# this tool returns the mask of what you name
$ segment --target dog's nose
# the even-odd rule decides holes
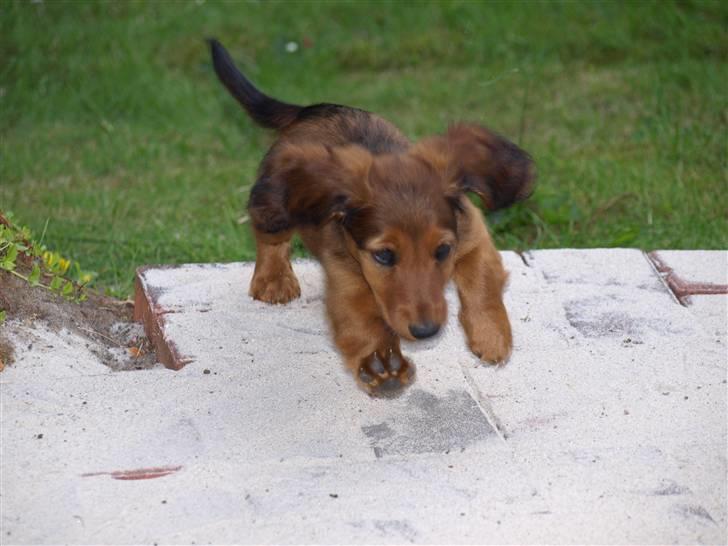
[[[440,325],[439,325],[429,321],[419,324],[413,324],[409,326],[409,331],[414,337],[418,339],[422,339],[430,337],[434,335],[439,331]]]

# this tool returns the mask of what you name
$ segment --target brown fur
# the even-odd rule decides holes
[[[249,293],[253,298],[271,303],[285,303],[299,296],[301,291],[289,260],[290,239],[295,231],[321,263],[326,274],[326,306],[335,342],[345,361],[362,386],[370,391],[408,383],[414,368],[400,352],[399,338],[428,337],[447,321],[447,308],[444,292],[448,280],[455,280],[461,304],[460,319],[471,350],[487,363],[507,360],[512,346],[511,328],[501,296],[508,277],[479,210],[465,196],[466,191],[478,194],[491,210],[509,205],[530,195],[534,178],[533,165],[527,154],[511,143],[483,127],[472,124],[456,124],[444,134],[412,144],[391,123],[371,113],[336,105],[317,105],[304,108],[276,102],[256,117],[255,95],[249,98],[251,84],[225,64],[226,84],[256,120],[263,117],[280,134],[262,162],[249,205],[257,246],[257,261]],[[228,62],[212,45],[216,65]],[[286,106],[277,115],[275,104]]]

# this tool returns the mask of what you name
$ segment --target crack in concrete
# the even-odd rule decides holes
[[[459,362],[460,367],[471,394],[476,404],[488,423],[505,445],[507,440],[508,434],[492,408],[488,399],[480,390],[465,364]]]
[[[315,330],[299,327],[291,326],[277,321],[276,326],[284,329],[298,333],[314,336],[320,336],[326,333],[321,330]]]

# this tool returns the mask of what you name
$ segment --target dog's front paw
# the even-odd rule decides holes
[[[510,324],[504,310],[502,313],[481,315],[477,320],[469,320],[466,315],[461,314],[461,322],[464,328],[470,350],[483,361],[494,364],[506,363],[511,353],[512,347],[512,336]]]
[[[495,330],[487,330],[482,332],[478,331],[467,341],[472,352],[482,360],[492,364],[502,364],[507,361],[511,353],[512,345],[510,331],[506,333]]]
[[[293,272],[275,275],[254,275],[250,286],[249,295],[255,299],[272,304],[285,304],[300,296],[300,286]]]
[[[409,384],[414,376],[414,365],[397,351],[387,351],[386,353],[378,352],[373,353],[361,361],[356,374],[359,383],[370,395],[388,395],[395,394]]]

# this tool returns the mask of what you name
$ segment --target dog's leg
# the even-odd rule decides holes
[[[368,285],[360,275],[347,271],[334,273],[327,267],[327,291],[326,302],[335,342],[347,365],[362,388],[371,394],[383,394],[397,391],[410,382],[414,374],[414,366],[401,354],[399,339],[384,322]]]
[[[507,278],[499,253],[494,246],[480,213],[471,214],[471,228],[464,254],[458,257],[453,277],[457,286],[461,307],[459,317],[467,338],[470,349],[481,359],[493,363],[505,362],[510,354],[512,346],[511,327],[503,301],[502,294]]]
[[[285,232],[274,236],[264,234],[254,229],[256,240],[256,260],[254,273],[251,281],[249,293],[254,299],[273,304],[284,304],[300,296],[300,289],[298,281],[292,269],[290,261],[290,242],[292,231]]]

